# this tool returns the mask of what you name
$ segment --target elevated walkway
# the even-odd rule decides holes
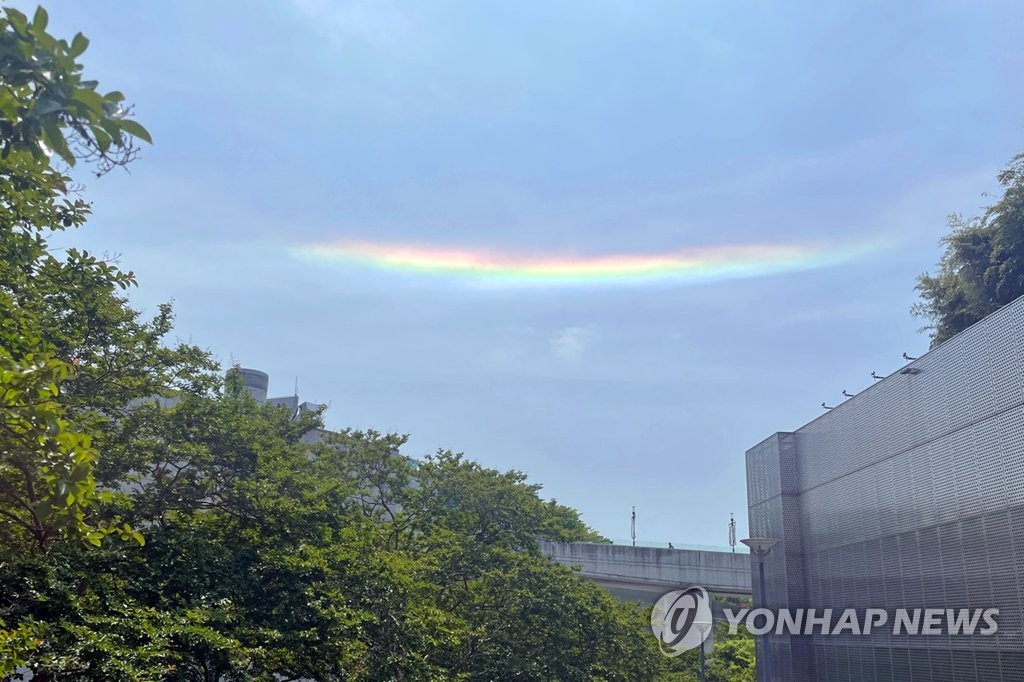
[[[734,596],[751,596],[751,567],[749,554],[724,551],[662,548],[590,543],[558,543],[541,541],[541,550],[560,564],[576,567],[581,576],[603,587],[617,597],[627,601],[653,603],[666,592],[694,585],[703,587],[711,593]]]

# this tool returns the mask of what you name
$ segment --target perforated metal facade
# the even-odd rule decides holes
[[[1024,299],[1019,299],[905,367],[919,372],[893,374],[793,433],[778,433],[746,452],[750,535],[781,539],[766,561],[766,594],[761,596],[754,564],[755,604],[793,608],[1000,608],[998,635],[990,636],[893,636],[887,627],[866,636],[767,636],[767,659],[758,679],[806,681],[877,681],[1024,682],[1024,318]]]

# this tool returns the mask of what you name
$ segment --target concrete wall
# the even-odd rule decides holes
[[[750,555],[738,553],[677,549],[669,549],[586,543],[563,543],[541,542],[542,551],[561,564],[579,567],[581,575],[601,585],[620,598],[654,603],[664,593],[683,586],[698,585],[718,594],[749,595],[751,591]]]

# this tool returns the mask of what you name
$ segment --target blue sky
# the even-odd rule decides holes
[[[88,35],[87,71],[107,88],[124,90],[157,143],[127,172],[87,181],[95,216],[73,242],[119,255],[141,280],[132,301],[145,311],[173,298],[179,337],[211,349],[221,360],[268,371],[273,395],[290,394],[297,378],[302,398],[330,404],[328,425],[411,433],[407,453],[418,457],[442,446],[461,451],[489,466],[521,469],[610,538],[628,538],[630,506],[636,505],[640,540],[724,545],[730,511],[746,531],[744,451],[775,431],[795,429],[841,399],[841,390],[858,391],[928,345],[910,311],[915,277],[935,264],[947,213],[975,214],[995,189],[994,174],[1024,141],[1019,32],[1024,6],[1016,2],[765,2],[457,2],[329,1],[129,3],[99,0],[49,3],[53,31]],[[517,251],[544,255],[654,253],[718,244],[885,243],[885,247],[832,267],[721,282],[480,288],[459,280],[311,263],[289,255],[291,244],[339,239]]]

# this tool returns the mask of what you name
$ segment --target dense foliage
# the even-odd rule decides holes
[[[137,140],[149,142],[149,133],[130,117],[120,92],[101,93],[77,61],[89,43],[79,34],[69,42],[51,37],[42,8],[31,19],[8,8],[0,20],[0,560],[0,678],[28,665],[37,680],[493,680],[616,680],[693,679],[691,662],[665,660],[645,630],[646,613],[623,604],[539,554],[537,540],[600,540],[572,509],[547,500],[518,472],[498,472],[445,450],[416,464],[399,454],[403,437],[359,432],[325,433],[319,412],[296,413],[255,402],[230,372],[226,382],[207,351],[168,341],[173,317],[169,305],[144,320],[123,295],[136,281],[117,264],[73,248],[58,253],[47,243],[54,233],[83,225],[90,209],[66,173],[82,161],[100,175],[135,158]],[[748,666],[743,640],[735,654],[721,656],[722,665]]]
[[[919,277],[917,287],[923,300],[914,309],[916,314],[927,319],[932,333],[932,346],[937,345],[1024,294],[1024,153],[1014,157],[997,178],[1003,189],[1003,196],[979,217],[968,220],[956,214],[949,219],[950,233],[943,238],[945,252],[936,275],[924,274]]]
[[[497,676],[530,679],[651,679],[658,664],[640,630],[641,616],[537,553],[534,538],[559,536],[546,531],[549,506],[516,476],[484,469],[452,453],[439,453],[414,471],[397,450],[403,439],[376,434],[344,433],[326,444],[311,445],[302,440],[320,417],[257,404],[233,382],[216,398],[184,394],[171,410],[147,402],[124,418],[132,434],[130,487],[109,509],[145,533],[146,544],[107,539],[99,548],[68,542],[6,562],[0,569],[0,592],[14,597],[3,612],[9,623],[41,625],[43,630],[31,661],[56,679],[156,680],[285,679],[493,679]]]

